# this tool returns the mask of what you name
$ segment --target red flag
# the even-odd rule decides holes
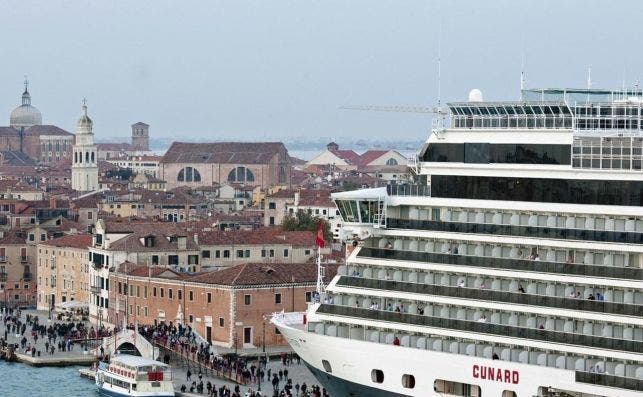
[[[324,248],[325,244],[323,232],[323,222],[324,221],[320,220],[317,227],[316,244],[319,248]]]

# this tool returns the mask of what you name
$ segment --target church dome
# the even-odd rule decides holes
[[[93,123],[90,117],[88,116],[87,111],[86,101],[84,99],[82,109],[83,113],[77,122],[77,131],[80,132],[91,132],[93,124]]]
[[[13,110],[10,115],[10,127],[19,128],[23,127],[27,128],[36,125],[42,125],[42,115],[38,109],[31,105],[31,98],[25,83],[25,90],[22,96],[22,105]]]

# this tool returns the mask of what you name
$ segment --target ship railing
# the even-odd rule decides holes
[[[449,254],[374,248],[362,247],[356,256],[360,257],[434,263],[486,268],[502,269],[514,271],[525,271],[543,273],[550,273],[587,276],[593,277],[635,280],[643,280],[643,268],[591,265],[576,263],[553,262],[511,258],[495,257],[485,257],[470,255]]]
[[[575,381],[581,383],[586,383],[596,385],[621,388],[624,389],[639,391],[643,391],[643,379],[620,376],[603,373],[576,371],[575,374]]]
[[[615,315],[623,315],[643,317],[643,305],[609,302],[593,300],[561,297],[495,290],[438,285],[357,277],[341,276],[335,285],[339,286],[365,288],[379,290],[403,292],[425,295],[434,295],[498,302],[555,308],[560,308],[572,310],[590,311]]]
[[[507,236],[534,237],[550,239],[558,239],[625,243],[633,244],[643,244],[643,233],[635,231],[614,231],[541,226],[513,225],[487,223],[443,221],[410,219],[394,218],[389,218],[387,222],[390,228],[439,231],[446,232],[481,234],[491,234]]]
[[[593,336],[543,329],[538,329],[500,324],[485,323],[476,321],[446,318],[440,317],[381,310],[376,310],[336,305],[322,304],[316,313],[360,318],[393,323],[414,325],[445,329],[458,330],[482,334],[504,336],[513,338],[528,339],[568,345],[575,345],[593,348],[621,351],[633,353],[643,351],[643,341],[627,340],[605,337]]]
[[[278,322],[282,324],[289,325],[299,325],[304,323],[304,319],[306,315],[306,312],[279,312],[273,314]]]

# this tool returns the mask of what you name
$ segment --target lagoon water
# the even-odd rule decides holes
[[[7,363],[0,360],[0,396],[5,397],[98,397],[99,394],[95,385],[92,381],[86,378],[81,378],[78,371],[79,367],[47,367],[39,368],[33,367],[20,363]]]

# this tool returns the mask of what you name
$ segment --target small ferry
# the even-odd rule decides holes
[[[161,362],[137,356],[120,354],[112,357],[109,363],[100,362],[96,372],[95,382],[101,394],[109,396],[154,397],[174,397],[175,395],[172,379],[172,374],[169,366]]]

